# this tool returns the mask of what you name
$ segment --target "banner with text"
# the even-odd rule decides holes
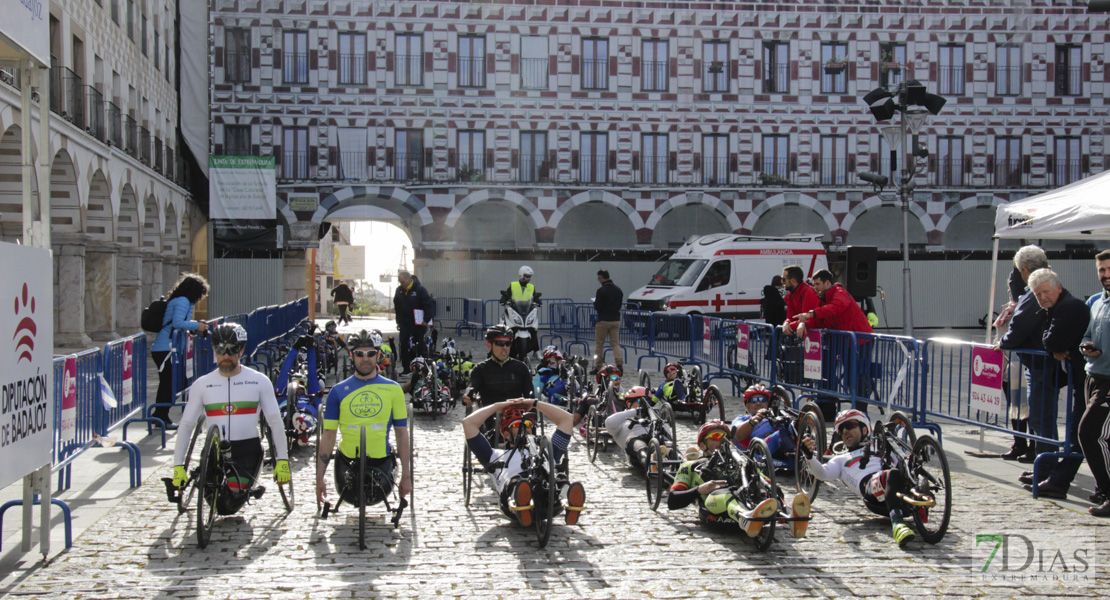
[[[1005,416],[1006,410],[1002,391],[1003,377],[1003,352],[989,347],[973,346],[972,351],[972,363],[970,405],[971,410],[975,410],[998,416]]]
[[[822,362],[821,331],[808,330],[803,341],[804,355],[804,378],[810,380],[818,380],[822,378]]]
[[[210,155],[209,160],[210,216],[213,226],[214,243],[217,250],[244,249],[273,249],[277,247],[277,195],[274,157],[238,156],[224,156]]]
[[[365,258],[366,246],[334,246],[334,262],[333,266],[334,276],[335,280],[352,280],[365,279]]]
[[[737,368],[746,371],[749,364],[750,357],[749,352],[749,325],[745,323],[739,323],[737,326],[737,335],[736,333],[737,347],[736,358]]]

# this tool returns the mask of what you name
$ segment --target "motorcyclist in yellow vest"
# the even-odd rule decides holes
[[[527,266],[522,266],[519,270],[520,279],[511,283],[506,294],[508,298],[514,301],[528,301],[532,299],[535,292],[535,288],[531,281],[533,274],[533,269]]]

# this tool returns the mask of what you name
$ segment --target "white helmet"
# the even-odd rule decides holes
[[[528,276],[529,277],[533,276],[534,273],[532,268],[528,266],[523,266],[519,269],[518,273],[520,277]]]

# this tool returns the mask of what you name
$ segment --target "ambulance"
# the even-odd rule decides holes
[[[725,234],[721,233],[692,237],[670,257],[652,277],[647,285],[632,292],[627,301],[649,311],[740,318],[759,318],[762,289],[786,266],[799,265],[809,278],[815,271],[828,268],[826,253],[819,234],[799,234],[777,237]]]

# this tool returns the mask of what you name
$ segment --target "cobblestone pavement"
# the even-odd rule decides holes
[[[264,497],[234,516],[218,518],[210,547],[202,551],[195,546],[194,511],[181,514],[166,502],[161,477],[171,475],[168,466],[147,475],[145,483],[75,541],[75,546],[25,578],[9,594],[37,598],[252,598],[297,599],[401,597],[567,598],[673,598],[733,595],[791,598],[855,597],[886,598],[1077,596],[1104,597],[1110,592],[1109,524],[968,474],[953,473],[955,504],[950,531],[938,546],[916,541],[903,550],[892,542],[887,520],[869,514],[848,491],[826,487],[815,504],[808,537],[795,541],[781,527],[770,550],[760,554],[739,532],[715,531],[696,524],[694,510],[650,512],[641,477],[628,466],[622,452],[611,449],[590,465],[580,438],[571,443],[571,476],[586,483],[588,508],[578,526],[556,525],[547,549],[538,550],[532,532],[508,524],[484,480],[469,508],[462,503],[460,468],[463,444],[460,407],[444,418],[416,417],[416,491],[413,508],[396,531],[385,522],[383,507],[373,507],[368,550],[357,549],[357,514],[348,507],[326,520],[315,519],[310,452],[296,452],[293,465],[299,505],[286,516],[273,483]],[[1008,547],[995,560],[1009,559],[1010,578],[988,578],[977,572],[989,551],[987,545],[975,546],[976,533],[1010,533]],[[679,437],[685,446],[697,431],[687,415],[679,414]],[[1026,539],[1038,558],[1023,569]],[[741,409],[738,399],[726,399],[729,416]]]

